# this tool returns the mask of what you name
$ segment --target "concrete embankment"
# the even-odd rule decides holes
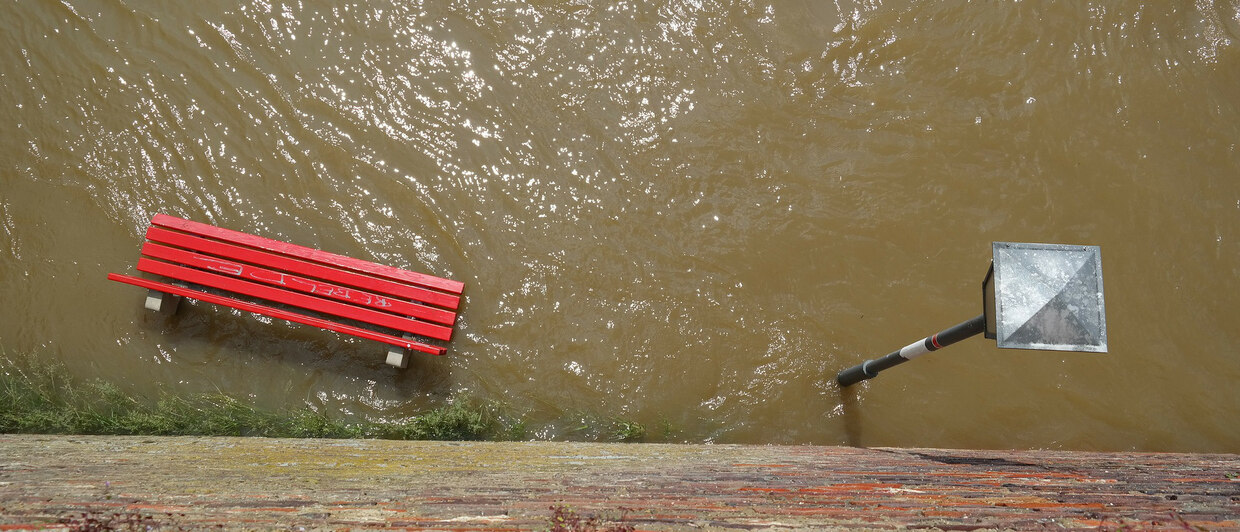
[[[554,442],[484,443],[236,438],[0,435],[0,529],[43,528],[127,528],[194,529],[222,526],[231,529],[313,528],[318,529],[422,528],[462,530],[549,529],[558,515],[570,530],[637,530],[882,528],[1138,528],[1143,529],[1240,528],[1240,455],[1101,453],[1046,451],[984,451],[834,447],[562,443]]]

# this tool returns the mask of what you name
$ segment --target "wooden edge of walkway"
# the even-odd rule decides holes
[[[198,529],[215,527],[256,529],[293,528],[504,530],[549,529],[555,516],[595,520],[596,530],[807,529],[859,528],[1002,529],[1057,528],[1186,530],[1240,528],[1240,456],[1229,454],[1188,454],[1009,451],[781,446],[568,443],[562,442],[407,442],[372,440],[0,435],[0,529],[85,528],[89,519],[118,528]]]

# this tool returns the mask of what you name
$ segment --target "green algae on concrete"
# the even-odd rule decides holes
[[[605,528],[646,530],[878,528],[1166,528],[1240,528],[1240,456],[1230,455],[845,448],[839,447],[572,443],[568,442],[431,442],[242,438],[0,435],[0,527],[40,526],[83,515],[148,517],[161,527],[194,529],[222,525],[232,528],[420,528],[466,530],[549,529],[559,507]]]

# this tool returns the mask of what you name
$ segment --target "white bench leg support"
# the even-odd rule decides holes
[[[403,369],[407,368],[410,356],[410,350],[399,346],[389,345],[386,360],[387,364]],[[402,337],[406,339],[412,339],[414,335],[406,333]]]
[[[151,289],[148,293],[145,303],[147,309],[167,315],[171,315],[175,313],[182,298],[181,296],[176,295]]]

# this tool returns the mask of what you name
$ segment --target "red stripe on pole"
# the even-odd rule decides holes
[[[387,294],[428,304],[454,309],[458,308],[460,297],[398,282],[311,262],[304,261],[250,248],[220,242],[152,226],[148,230],[145,237],[149,240],[218,256],[318,278],[383,294]],[[427,315],[419,317],[447,325],[453,325],[457,314],[428,307]]]
[[[937,338],[938,338],[938,334],[937,333],[930,338],[932,344],[936,350],[942,348],[942,345],[940,345]]]
[[[440,318],[443,314],[454,315],[446,311],[412,303],[396,298],[345,287],[312,279],[258,267],[149,242],[142,247],[142,254],[151,257],[284,288],[327,297],[404,316],[412,316],[425,319]]]
[[[274,252],[353,270],[407,282],[422,286],[459,294],[463,292],[463,283],[362,260],[223,228],[182,219],[163,214],[158,214],[153,217],[151,224],[183,231],[194,234]]]
[[[145,258],[139,258],[137,270],[175,279],[315,311],[443,340],[450,340],[452,329],[438,325],[417,321],[321,298],[271,287],[209,272]]]
[[[151,280],[119,274],[109,273],[108,279],[150,289],[156,290],[233,308],[240,310],[273,317],[377,341],[434,355],[444,355],[446,348],[434,346],[332,321],[256,304]]]

